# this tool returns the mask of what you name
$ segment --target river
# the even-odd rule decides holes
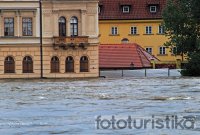
[[[94,134],[108,135],[112,134],[117,135],[199,135],[200,133],[199,123],[200,119],[200,78],[165,77],[157,77],[149,78],[142,77],[140,78],[129,77],[125,78],[102,78],[94,79],[72,80],[4,80],[0,80],[0,135],[42,135],[57,134],[70,135],[74,134],[81,135],[96,135]],[[106,129],[101,127],[97,128],[97,119],[98,115],[101,120],[106,119],[111,119],[113,115],[117,119],[128,118],[128,116],[145,119],[154,117],[158,117],[163,119],[167,116],[192,117],[195,123],[195,128],[189,129],[167,129],[166,127],[161,129],[146,128],[136,129],[127,127],[123,129],[113,129],[110,127]],[[109,122],[104,121],[104,127],[108,126]]]

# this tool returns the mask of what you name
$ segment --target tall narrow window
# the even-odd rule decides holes
[[[113,35],[117,35],[118,33],[118,27],[112,27],[111,30],[111,34]]]
[[[4,62],[4,72],[7,73],[15,73],[15,62],[13,58],[14,57],[9,56],[7,57],[6,58]]]
[[[152,27],[150,26],[146,26],[146,34],[152,34]]]
[[[159,24],[158,30],[158,34],[164,34],[165,32],[164,26],[160,25]]]
[[[159,47],[159,54],[164,55],[166,54],[166,47]]]
[[[101,6],[98,6],[98,12],[100,15],[101,11]]]
[[[23,18],[22,21],[22,30],[23,36],[32,36],[33,32],[32,31],[33,28],[32,23],[32,18]]]
[[[65,17],[60,17],[59,20],[59,35],[60,37],[65,36],[66,36],[66,21]]]
[[[103,10],[103,5],[100,4],[98,7],[98,13],[100,14]]]
[[[72,17],[70,21],[70,28],[71,36],[78,36],[78,21],[77,17]]]
[[[14,36],[14,18],[4,18],[4,36]]]
[[[55,56],[51,58],[51,73],[59,73],[60,70],[59,69],[60,61],[59,63],[59,58],[56,56]]]
[[[65,65],[66,66],[65,71],[68,72],[74,72],[74,61],[73,57],[70,56],[66,58]]]
[[[87,57],[86,56],[82,56],[80,60],[80,72],[89,72],[89,62]]]
[[[137,33],[137,27],[136,26],[132,26],[130,30],[130,34],[132,35],[136,35]]]
[[[33,61],[31,57],[30,56],[26,56],[25,58],[24,56],[23,63],[23,73],[33,73]]]

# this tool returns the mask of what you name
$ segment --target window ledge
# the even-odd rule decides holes
[[[153,34],[142,34],[145,35],[155,35]]]
[[[13,38],[17,39],[18,37],[18,39],[23,38],[28,38],[26,39],[31,38],[38,38],[40,37],[30,36],[0,36],[0,38],[5,38],[6,39]]]
[[[150,11],[151,14],[156,14],[158,12],[156,11]]]
[[[65,74],[73,74],[77,72],[75,72],[65,72]]]
[[[23,37],[33,37],[33,35],[28,36],[24,35],[20,36]]]
[[[168,56],[168,54],[157,54],[157,56]]]
[[[128,36],[139,36],[141,34],[128,34]]]
[[[73,74],[77,72],[63,72],[65,73],[57,72],[52,72],[49,74]]]
[[[19,38],[16,36],[1,36],[1,38]]]
[[[60,72],[50,72],[50,74],[60,74]]]
[[[112,35],[114,34],[109,34],[109,36],[120,36],[120,34],[118,34]]]
[[[163,33],[157,33],[157,35],[166,35]]]

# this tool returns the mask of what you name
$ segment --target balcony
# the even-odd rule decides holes
[[[89,46],[88,40],[88,36],[78,36],[74,37],[70,36],[71,37],[54,37],[53,40],[54,40],[54,44],[53,45],[55,50],[59,49],[60,48],[64,49],[65,50],[70,49],[68,48],[76,49],[80,48],[85,49],[87,49],[88,44]]]

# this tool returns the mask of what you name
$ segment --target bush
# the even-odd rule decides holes
[[[185,69],[181,71],[182,76],[200,76],[200,52],[195,52],[190,55],[189,56],[188,62],[185,67]]]

